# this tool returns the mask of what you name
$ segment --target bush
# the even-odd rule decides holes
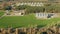
[[[60,12],[60,6],[55,4],[55,5],[46,6],[46,8],[45,6],[46,12],[56,12],[54,13]]]
[[[12,6],[6,6],[5,5],[4,10],[12,10]]]
[[[27,8],[27,6],[25,5],[20,5],[15,7],[17,8],[15,9],[19,10],[23,10]]]
[[[34,8],[32,5],[30,8],[29,6],[26,10],[27,13],[37,13],[35,12],[39,13],[40,12],[44,12],[46,10],[42,7],[38,7],[34,6]]]

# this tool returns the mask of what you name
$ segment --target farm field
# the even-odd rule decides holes
[[[28,14],[30,15],[20,16],[5,16],[1,19],[0,20],[0,28],[6,28],[11,27],[15,28],[20,27],[30,27],[31,24],[32,26],[32,27],[36,25],[39,25],[41,27],[47,26],[48,24],[48,26],[52,24],[57,23],[59,20],[60,22],[60,18],[56,18],[48,19],[42,20],[44,19],[36,19],[34,14]]]
[[[5,13],[3,11],[0,11],[0,16],[1,16]]]

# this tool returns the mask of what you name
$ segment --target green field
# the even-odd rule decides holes
[[[5,13],[1,11],[0,13],[0,17],[1,16]]]
[[[30,27],[30,25],[35,26],[36,25],[40,25],[40,27],[45,26],[49,24],[50,24],[54,23],[52,22],[57,23],[57,21],[60,21],[60,18],[47,19],[43,20],[40,19],[36,19],[34,14],[28,14],[30,15],[20,16],[6,16],[1,19],[0,20],[0,28],[4,28],[11,27],[15,28],[16,27]]]

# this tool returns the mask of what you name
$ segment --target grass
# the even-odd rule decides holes
[[[4,12],[0,10],[0,15],[1,17],[4,13]]]
[[[49,24],[52,24],[53,22],[56,23],[58,21],[60,21],[60,18],[47,19],[46,20],[36,19],[34,15],[32,14],[28,15],[22,16],[5,16],[4,18],[0,19],[0,28],[4,28],[11,27],[15,28],[18,27],[30,27],[31,24],[32,26],[32,27],[36,25],[39,25],[40,27],[44,26],[43,27]]]

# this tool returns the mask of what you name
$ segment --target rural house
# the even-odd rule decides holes
[[[6,13],[7,16],[21,16],[25,15],[25,10],[12,10],[12,12],[7,10]]]
[[[36,13],[36,17],[39,18],[45,19],[50,18],[60,17],[59,15],[60,15],[59,13]]]

